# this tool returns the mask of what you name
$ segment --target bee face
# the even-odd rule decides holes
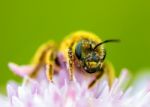
[[[98,44],[93,41],[87,40],[81,40],[83,41],[79,41],[76,46],[75,49],[75,54],[77,58],[80,62],[81,66],[86,72],[90,73],[94,73],[98,71],[100,71],[102,63],[103,63],[105,56],[105,52],[103,48],[101,47],[99,47],[96,49],[93,48]]]

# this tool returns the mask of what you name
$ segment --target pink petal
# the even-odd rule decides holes
[[[18,96],[17,92],[18,94],[17,90],[18,92],[18,88],[17,84],[13,83],[9,83],[7,86],[7,93],[8,97],[12,103],[12,97],[14,96]]]
[[[11,71],[14,71],[12,72],[22,77],[24,77],[28,75],[33,71],[33,67],[31,66],[26,65],[28,66],[18,66],[17,64],[13,63],[9,63],[8,65]]]

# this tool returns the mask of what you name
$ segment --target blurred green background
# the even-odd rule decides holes
[[[104,0],[106,1],[98,0],[54,0],[56,1],[48,0],[1,0],[0,3],[0,87],[5,86],[6,82],[11,79],[20,80],[20,78],[16,76],[9,70],[7,66],[8,62],[12,61],[21,64],[28,64],[37,48],[43,43],[51,39],[55,39],[59,44],[63,38],[70,33],[79,30],[85,30],[93,32],[100,36],[104,40],[112,38],[116,38],[121,39],[121,43],[117,44],[112,44],[106,45],[107,53],[107,59],[111,61],[115,67],[118,73],[123,68],[127,68],[135,74],[137,74],[139,69],[146,68],[150,67],[149,61],[150,61],[150,23],[150,4],[149,0]]]

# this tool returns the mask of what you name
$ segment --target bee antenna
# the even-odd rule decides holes
[[[106,43],[113,42],[120,42],[120,40],[118,39],[109,39],[111,40],[106,40],[96,45],[93,49],[94,50],[99,46]]]

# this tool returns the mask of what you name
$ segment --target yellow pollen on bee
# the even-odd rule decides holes
[[[96,67],[97,66],[97,62],[93,62],[95,61],[91,62],[88,63],[90,67]]]

